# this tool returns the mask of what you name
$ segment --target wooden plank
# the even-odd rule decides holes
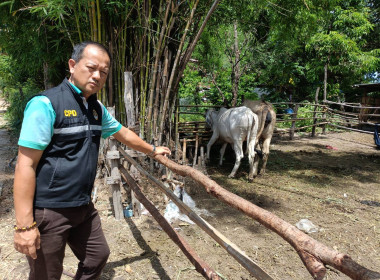
[[[354,108],[359,109],[380,109],[380,107],[368,106],[355,106],[349,105],[346,103],[339,103],[326,100],[325,102],[324,100],[325,103],[332,104],[342,105],[346,107]]]
[[[124,100],[125,107],[127,118],[127,127],[131,127],[135,126],[136,120],[135,122],[135,118],[134,111],[135,111],[134,104],[135,104],[133,98],[133,81],[132,72],[124,72]]]
[[[113,159],[119,159],[120,157],[120,155],[118,151],[117,150],[115,151],[107,151],[106,155],[106,159],[110,160]]]
[[[348,128],[344,126],[337,125],[329,123],[328,125],[333,126],[339,128],[345,129],[347,130],[359,132],[369,134],[373,134],[373,132],[366,131],[357,129],[349,128]]]

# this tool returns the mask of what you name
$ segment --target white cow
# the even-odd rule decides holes
[[[253,180],[253,167],[255,155],[255,146],[259,123],[257,115],[248,108],[243,106],[243,107],[232,108],[230,109],[222,108],[218,111],[211,109],[206,112],[206,123],[212,128],[213,134],[207,146],[207,159],[210,159],[210,149],[217,139],[221,139],[224,143],[220,151],[220,159],[219,164],[222,164],[224,152],[228,143],[232,145],[236,155],[236,159],[234,167],[229,177],[231,178],[235,176],[236,172],[240,165],[241,160],[244,156],[242,145],[244,140],[247,140],[247,148],[250,168],[249,179]]]

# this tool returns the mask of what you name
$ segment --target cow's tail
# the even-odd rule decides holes
[[[257,115],[253,113],[252,124],[251,122],[250,128],[248,132],[247,139],[247,148],[249,159],[249,161],[254,160],[255,149],[257,136],[259,127],[259,123]]]
[[[264,129],[266,122],[268,113],[270,116],[270,114],[269,110],[268,105],[263,105],[265,106],[262,106],[258,115],[260,114],[259,119],[259,127],[257,132],[256,141],[258,142]],[[271,119],[271,116],[270,117]]]

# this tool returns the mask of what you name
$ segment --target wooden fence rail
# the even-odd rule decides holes
[[[190,167],[177,164],[170,160],[164,156],[155,156],[156,160],[174,172],[182,176],[188,176],[205,188],[207,192],[222,201],[239,210],[279,235],[293,247],[299,255],[307,269],[314,279],[321,280],[326,276],[326,269],[325,265],[330,265],[353,279],[380,279],[380,273],[368,269],[355,262],[347,255],[336,251],[315,240],[292,225],[270,212],[257,206],[246,200],[234,194],[229,192],[220,186],[201,172]],[[162,191],[171,198],[174,203],[198,225],[225,248],[228,253],[230,254],[249,271],[252,275],[258,279],[272,279],[266,272],[259,267],[251,260],[238,248],[185,205],[169,190],[158,180],[147,172],[138,164],[119,146],[118,150],[126,160],[135,166],[141,174],[145,176]],[[168,233],[197,268],[197,270],[207,279],[218,279],[218,277],[211,268],[196,256],[193,251],[187,247],[182,238],[179,238],[177,233],[169,226]],[[148,210],[153,212],[155,216],[159,217],[158,222],[166,228],[167,222],[162,221],[162,217],[152,205],[148,205]],[[134,186],[133,188],[139,200],[145,204],[146,202],[139,189]],[[125,173],[123,167],[121,170],[124,178],[133,186],[134,184],[129,176]]]
[[[189,176],[206,188],[207,192],[251,217],[278,234],[293,246],[314,279],[323,279],[326,272],[325,265],[330,265],[354,279],[380,279],[380,273],[369,270],[355,262],[348,256],[337,252],[311,238],[273,214],[227,191],[199,171],[183,165],[179,165],[162,156],[155,156],[156,160],[181,176]],[[280,105],[291,105],[294,113],[288,114],[277,114],[281,117],[288,115],[289,119],[280,119],[279,122],[288,122],[292,125],[288,128],[278,129],[278,133],[289,133],[291,140],[296,131],[312,128],[314,133],[314,128],[328,126],[366,133],[373,133],[356,128],[362,125],[375,125],[367,121],[363,122],[361,117],[366,116],[375,118],[380,116],[375,113],[363,113],[363,109],[379,110],[380,108],[349,105],[351,109],[360,109],[360,112],[346,112],[342,104],[331,103],[329,104],[341,106],[339,111],[325,105],[313,104],[306,104],[314,106],[314,110],[303,111],[302,114],[313,114],[313,117],[300,117],[299,109],[304,103],[280,103]],[[194,213],[184,204],[158,180],[151,176],[147,178],[162,191],[171,198],[173,202],[201,228],[213,238],[230,254],[257,279],[272,279],[266,272],[244,254],[241,250],[205,221]],[[194,265],[198,271],[207,279],[219,279],[218,275],[202,260],[196,254],[188,245],[163,218],[145,197],[123,167],[118,166],[122,177],[127,181],[137,198],[152,214],[163,228]],[[182,142],[184,158],[186,160],[186,145],[195,145],[195,156],[193,160],[193,166],[197,161],[197,152],[200,147],[200,154],[204,153],[202,143],[211,136],[211,132],[202,121],[194,121],[190,122],[177,123],[176,127],[178,144]],[[115,172],[116,163],[120,161],[120,154],[141,173],[145,176],[147,172],[132,159],[125,150],[119,146],[116,151],[116,144],[111,140],[111,150],[106,153],[106,157],[112,165],[110,175],[107,179],[113,190],[113,199],[116,218],[120,219],[121,212],[120,189],[120,173]],[[299,121],[312,120],[312,124],[308,125],[296,126]],[[181,133],[183,139],[178,139]]]
[[[323,104],[313,103],[278,102],[273,104],[277,112],[277,118],[276,122],[279,124],[285,124],[289,123],[289,127],[278,126],[274,134],[281,134],[288,133],[292,140],[296,131],[303,131],[307,129],[311,129],[311,135],[315,137],[317,128],[321,128],[324,134],[327,127],[370,134],[372,132],[367,129],[373,129],[376,123],[380,123],[380,107],[364,106],[358,103],[340,103],[329,101],[324,101]],[[210,129],[202,119],[197,121],[192,121],[182,122],[178,121],[176,137],[176,143],[182,143],[187,142],[189,147],[194,147],[198,138],[197,147],[205,146],[209,140],[212,134]],[[210,108],[220,108],[220,106],[208,105],[180,105],[177,118],[179,120],[181,115],[204,115],[206,110]],[[294,112],[288,114],[281,111],[287,108],[292,108]],[[305,111],[305,105],[312,109]],[[187,111],[193,109],[200,110],[196,112]],[[188,110],[184,113],[180,108]],[[367,130],[362,129],[366,126]],[[300,125],[301,121],[304,124]],[[340,108],[333,108],[334,106]]]
[[[211,237],[244,267],[254,276],[258,279],[267,280],[274,280],[269,275],[252,260],[241,250],[233,243],[193,211],[185,204],[170,190],[160,181],[151,175],[126,153],[123,149],[119,148],[120,152],[128,162],[134,165],[140,173],[144,176],[157,187],[161,191],[171,199],[181,210],[185,214],[195,223]]]

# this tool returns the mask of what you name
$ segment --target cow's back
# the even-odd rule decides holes
[[[233,108],[223,111],[218,115],[218,119],[216,123],[219,133],[219,137],[225,142],[232,143],[239,140],[243,141],[245,140],[254,120],[253,112],[248,108],[243,106],[241,107]]]
[[[254,113],[258,116],[259,120],[260,127],[263,120],[265,123],[264,128],[261,134],[261,138],[266,138],[270,137],[271,138],[275,127],[276,119],[276,114],[271,103],[265,101],[257,100],[245,100],[242,105],[247,107],[251,109],[253,113]],[[262,113],[265,107],[269,110],[267,115],[263,117]]]

